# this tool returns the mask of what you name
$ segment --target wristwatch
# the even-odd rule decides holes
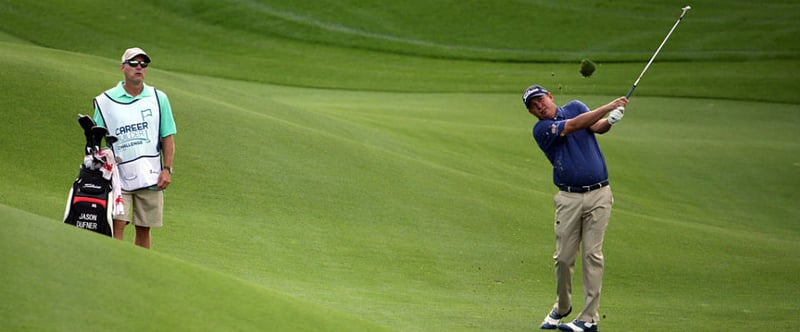
[[[165,166],[161,169],[163,170],[167,170],[171,175],[173,172],[173,168],[170,166]]]

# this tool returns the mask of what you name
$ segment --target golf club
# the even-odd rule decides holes
[[[635,81],[626,96],[626,98],[630,98],[634,90],[637,86],[639,82],[654,60],[675,29],[681,21],[691,7],[692,6],[688,6],[688,5],[682,8],[682,13],[667,35],[653,55],[639,76]]]

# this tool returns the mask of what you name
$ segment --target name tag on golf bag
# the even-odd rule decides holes
[[[91,170],[81,167],[78,178],[75,181],[70,192],[65,213],[64,223],[92,231],[109,236],[113,236],[112,217],[112,210],[113,206],[111,181],[104,178],[100,170]]]

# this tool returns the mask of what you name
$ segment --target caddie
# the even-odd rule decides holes
[[[115,238],[123,241],[124,229],[127,224],[133,223],[135,227],[135,244],[148,249],[151,247],[151,227],[163,227],[164,190],[170,185],[174,159],[176,127],[170,103],[167,94],[145,83],[145,78],[151,58],[143,49],[135,47],[127,49],[122,55],[120,67],[124,80],[94,98],[94,120],[98,126],[106,127],[111,135],[116,136],[118,140],[112,146],[115,154],[119,159],[120,177],[125,213],[114,218],[113,225]]]

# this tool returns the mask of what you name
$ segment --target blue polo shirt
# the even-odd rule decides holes
[[[590,110],[586,105],[579,101],[574,100],[559,108],[555,119],[541,119],[533,126],[533,136],[539,146],[553,166],[553,181],[556,186],[585,186],[598,183],[608,179],[608,174],[604,158],[594,133],[588,128],[574,132],[562,137],[561,133],[564,129],[566,121]]]

